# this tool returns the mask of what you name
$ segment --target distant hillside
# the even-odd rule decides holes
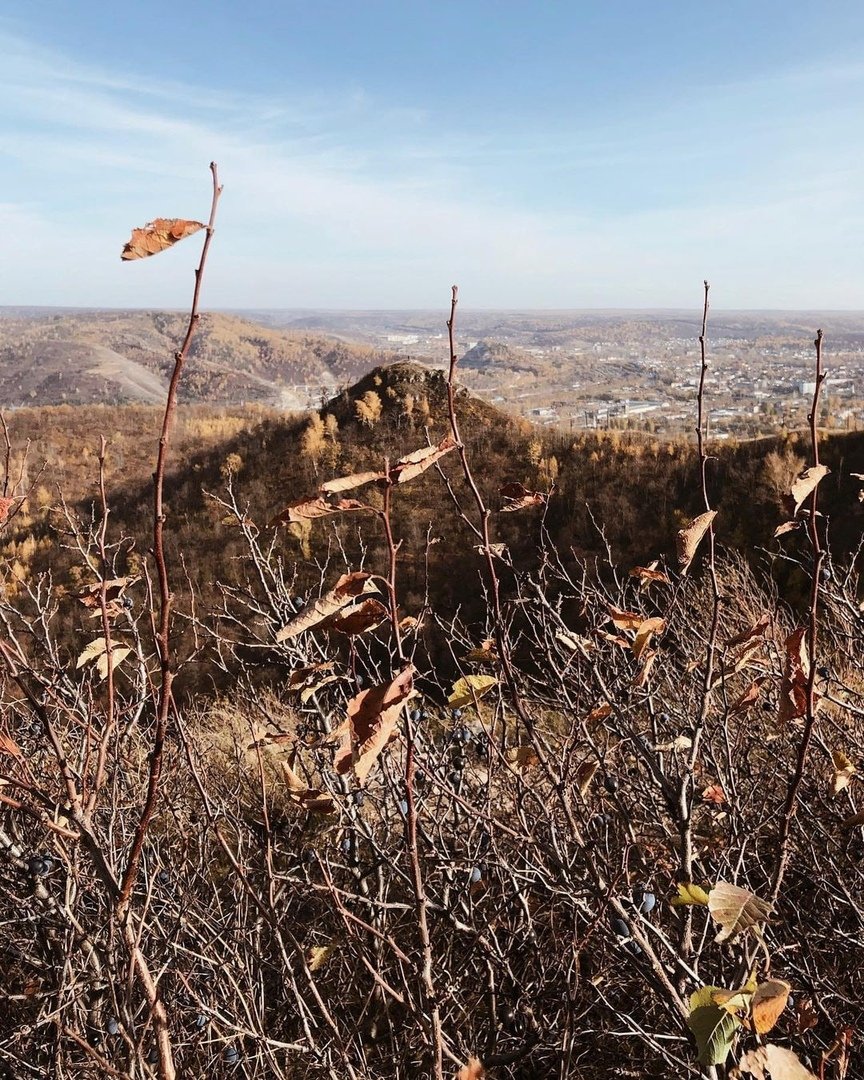
[[[84,312],[0,318],[0,407],[12,408],[30,405],[157,403],[163,400],[174,354],[186,329],[186,316],[180,313],[150,312]],[[184,401],[214,404],[256,403],[290,409],[304,408],[361,376],[374,365],[397,359],[397,354],[308,333],[267,328],[230,314],[203,314],[192,348],[180,395]]]

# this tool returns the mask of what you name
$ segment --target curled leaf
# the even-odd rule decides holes
[[[610,618],[616,628],[623,631],[630,630],[636,631],[646,620],[643,615],[633,612],[617,609],[610,605],[608,609]]]
[[[476,700],[497,685],[498,679],[491,675],[471,674],[461,678],[454,683],[448,701],[450,708],[455,709],[474,704]]]
[[[709,892],[708,905],[711,916],[721,929],[716,938],[719,944],[767,921],[773,906],[749,891],[721,880]]]
[[[842,750],[836,749],[831,752],[834,770],[831,783],[831,795],[836,795],[847,787],[857,770],[854,764]]]
[[[738,698],[730,708],[730,712],[744,712],[757,702],[761,694],[761,689],[768,677],[763,675],[755,678]]]
[[[330,814],[336,812],[336,802],[329,793],[316,789],[309,788],[294,770],[294,759],[280,762],[290,798],[304,809],[312,813]]]
[[[806,1067],[792,1050],[772,1044],[766,1044],[748,1052],[739,1060],[738,1069],[742,1072],[750,1075],[756,1080],[809,1080],[817,1080],[817,1076]]]
[[[191,220],[158,218],[140,228],[132,229],[130,240],[125,244],[120,258],[125,261],[143,258],[162,252],[181,240],[205,228],[203,223]]]
[[[525,771],[539,763],[539,758],[536,752],[532,746],[526,744],[512,748],[506,752],[506,761],[521,771]]]
[[[590,759],[583,762],[577,767],[576,774],[576,781],[583,799],[587,794],[593,779],[597,771],[599,764],[597,760]]]
[[[809,468],[802,472],[792,485],[786,498],[791,516],[796,517],[802,505],[813,492],[824,477],[831,471],[824,465],[818,465]]]
[[[658,570],[653,566],[645,567],[637,566],[629,571],[630,576],[638,578],[641,586],[646,586],[652,583],[671,584],[670,580],[665,573]]]
[[[547,501],[547,497],[543,492],[531,491],[518,482],[506,483],[498,492],[505,500],[505,504],[501,509],[502,513],[512,512],[532,507],[543,506]]]
[[[716,511],[710,510],[696,517],[684,528],[678,531],[676,542],[679,568],[682,573],[686,572],[690,565],[702,540],[716,516]]]
[[[806,715],[808,703],[808,685],[810,670],[809,658],[805,640],[807,631],[805,627],[799,627],[790,634],[785,643],[785,660],[783,677],[781,682],[779,716],[780,722],[785,723]]]
[[[365,504],[353,499],[336,499],[332,501],[322,496],[312,499],[302,499],[290,504],[277,515],[268,523],[270,527],[312,520],[330,515],[348,512],[371,511],[370,507]]]
[[[400,459],[390,470],[390,476],[398,485],[407,482],[424,472],[457,446],[456,442],[448,435],[436,446],[424,447]]]
[[[752,999],[751,1006],[752,1021],[754,1029],[758,1034],[765,1034],[773,1028],[786,1006],[791,988],[790,984],[782,980],[768,980],[757,987]]]
[[[375,628],[379,626],[388,616],[387,608],[375,598],[369,598],[361,602],[352,604],[344,608],[321,625],[325,628],[347,636],[356,636]]]
[[[311,629],[337,613],[351,601],[360,595],[378,591],[367,572],[354,572],[341,576],[334,587],[322,596],[308,603],[283,627],[276,633],[276,642],[283,642]]]
[[[409,664],[390,682],[363,690],[348,702],[346,719],[333,735],[341,740],[333,760],[336,772],[343,775],[353,767],[358,783],[362,786],[376,761],[386,746],[396,734],[396,726],[403,707],[413,694],[413,667]]]
[[[368,471],[361,473],[336,478],[326,482],[320,486],[319,491],[323,494],[333,494],[355,489],[383,479],[384,474],[380,472]]]
[[[0,497],[0,525],[3,525],[8,519],[10,511],[16,500],[14,498],[6,497]]]
[[[639,659],[645,651],[652,637],[656,634],[660,634],[666,629],[666,624],[663,618],[647,618],[638,626],[632,648],[635,658]]]

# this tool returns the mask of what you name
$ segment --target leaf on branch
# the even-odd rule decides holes
[[[647,684],[652,669],[657,658],[657,652],[649,649],[643,653],[642,663],[637,673],[632,680],[631,685],[635,688],[644,688]]]
[[[685,573],[691,564],[701,542],[716,516],[716,511],[711,510],[696,517],[684,528],[678,531],[676,540],[677,554],[680,572]]]
[[[581,796],[586,797],[592,781],[596,773],[599,766],[598,761],[589,759],[581,763],[577,768],[575,776]]]
[[[825,465],[811,467],[802,472],[792,485],[790,490],[786,497],[786,504],[792,517],[796,516],[805,500],[813,493],[820,482],[830,471]]]
[[[781,536],[797,530],[801,527],[802,522],[798,521],[787,521],[777,526],[773,533],[773,538],[778,538]]]
[[[289,678],[289,688],[295,688],[301,685],[318,672],[331,669],[335,664],[331,661],[321,662],[295,669],[291,674]]]
[[[671,584],[670,580],[665,573],[657,570],[652,566],[647,567],[637,566],[630,570],[629,576],[638,578],[640,582],[640,586],[646,586],[652,583]]]
[[[316,693],[327,685],[340,681],[340,675],[331,674],[303,688],[300,693],[300,700],[302,704],[306,704]]]
[[[770,616],[766,615],[760,618],[755,624],[726,640],[723,644],[725,649],[731,649],[744,644],[755,638],[763,638],[770,625]]]
[[[785,660],[783,677],[781,681],[779,707],[779,719],[782,724],[805,716],[807,712],[810,666],[806,643],[807,628],[799,627],[790,634],[785,643]]]
[[[686,906],[690,905],[707,906],[709,901],[709,893],[699,885],[692,883],[676,883],[677,895],[670,900],[671,906]]]
[[[307,953],[307,962],[310,972],[314,973],[323,968],[338,946],[335,941],[326,945],[310,947]]]
[[[351,601],[362,594],[378,592],[368,572],[354,572],[341,576],[334,587],[322,596],[306,604],[303,609],[282,628],[276,633],[276,641],[281,643],[311,629],[337,613]]]
[[[205,228],[203,223],[191,220],[158,218],[142,227],[133,229],[130,240],[126,243],[121,254],[121,259],[126,261],[144,258],[164,251],[183,239]]]
[[[316,498],[299,500],[290,504],[277,515],[268,523],[268,527],[275,527],[282,524],[288,524],[312,520],[339,513],[363,511],[371,511],[372,507],[353,499],[338,499],[331,501],[324,497],[320,496]]]
[[[507,549],[506,543],[493,543],[488,546],[488,552],[494,556],[502,559]],[[473,550],[482,555],[486,555],[487,551],[486,546],[482,545],[474,545]]]
[[[448,699],[448,704],[451,709],[462,708],[473,704],[478,699],[498,684],[498,680],[495,676],[476,674],[471,674],[458,679],[453,685],[451,693]]]
[[[641,658],[653,636],[656,634],[661,634],[666,628],[665,620],[656,617],[646,619],[639,625],[636,631],[636,636],[632,644],[632,648],[634,655],[637,660]]]
[[[847,787],[857,770],[855,765],[842,750],[836,749],[831,752],[834,769],[831,784],[831,793],[835,796]]]
[[[496,664],[501,661],[497,653],[494,639],[487,639],[482,642],[480,647],[470,650],[464,658],[464,662],[473,663],[479,663]]]
[[[406,483],[424,472],[457,446],[456,442],[448,435],[436,446],[424,447],[398,460],[390,471],[390,477],[398,484]]]
[[[15,502],[15,498],[5,497],[0,497],[0,525],[3,525],[7,520],[11,509]]]
[[[623,631],[631,630],[636,631],[646,621],[643,614],[617,609],[610,605],[608,609],[610,619],[616,628]]]
[[[326,482],[320,486],[319,491],[323,494],[333,494],[348,490],[352,490],[383,479],[385,475],[380,472],[369,471],[337,478]]]
[[[413,667],[409,664],[390,682],[361,691],[347,703],[347,718],[332,735],[340,740],[334,758],[335,771],[343,776],[353,767],[358,782],[362,787],[376,761],[386,746],[396,734],[396,726],[405,703],[413,696]]]
[[[722,786],[718,783],[707,786],[702,792],[701,797],[703,801],[719,806],[727,802],[726,796]]]
[[[782,980],[769,980],[757,986],[753,996],[751,1006],[753,1027],[758,1034],[766,1034],[774,1027],[786,1006],[791,988],[790,984]]]
[[[607,718],[611,715],[613,710],[611,705],[607,702],[603,702],[591,710],[584,720],[590,732],[593,732]]]
[[[710,690],[722,684],[733,675],[761,658],[764,643],[762,639],[748,641],[739,647],[732,655],[727,657],[711,681]]]
[[[768,677],[764,675],[756,677],[739,697],[730,709],[730,713],[740,712],[744,712],[757,702],[761,694],[761,689]]]
[[[128,576],[104,581],[106,603],[110,603],[119,599],[125,591],[128,585],[138,580],[134,577]],[[84,607],[97,610],[101,609],[101,598],[102,582],[96,582],[84,588],[77,594],[77,598]]]
[[[127,647],[112,644],[111,654],[110,655],[112,672],[132,651]],[[109,664],[108,653],[106,649],[96,660],[96,669],[100,679],[106,679],[108,674]]]
[[[333,814],[336,810],[336,802],[329,793],[316,789],[309,788],[295,771],[293,767],[295,760],[293,756],[287,761],[282,761],[281,765],[285,781],[288,788],[290,798],[308,812],[324,814]]]
[[[864,809],[848,817],[842,822],[840,827],[843,831],[847,831],[858,826],[864,825]]]
[[[797,1034],[802,1034],[808,1030],[818,1026],[819,1021],[811,1000],[807,998],[796,998],[796,1030]]]
[[[711,916],[721,929],[716,938],[718,943],[729,940],[767,920],[772,910],[772,905],[747,890],[721,880],[709,892],[708,905]]]
[[[505,505],[501,507],[500,513],[514,512],[527,508],[545,505],[548,500],[547,495],[541,492],[531,491],[518,482],[510,482],[499,489],[499,494],[506,500]]]
[[[687,1022],[696,1040],[699,1062],[707,1066],[725,1063],[728,1056],[736,1031],[740,1026],[740,1021],[729,1011],[715,1003],[714,996],[721,988],[710,986],[703,986],[690,996],[690,1012]]]
[[[374,598],[370,598],[346,607],[323,623],[322,628],[349,636],[355,636],[377,627],[388,617],[388,610],[381,602]]]
[[[809,1080],[817,1080],[817,1076],[806,1067],[792,1050],[772,1044],[766,1044],[744,1054],[738,1064],[738,1069],[743,1073],[749,1074],[756,1080]]]
[[[506,759],[508,763],[514,766],[521,771],[525,771],[539,763],[539,757],[532,746],[527,744],[509,749],[506,754]]]
[[[0,732],[0,754],[6,754],[15,757],[20,757],[22,753],[20,749],[13,739],[7,734]]]
[[[481,1080],[486,1075],[484,1067],[478,1058],[472,1056],[468,1060],[466,1064],[460,1069],[457,1075],[457,1080]]]

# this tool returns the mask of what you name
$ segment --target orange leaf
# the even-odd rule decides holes
[[[661,633],[665,630],[666,625],[664,619],[655,617],[647,619],[640,623],[637,629],[636,636],[633,642],[632,647],[635,658],[639,659],[645,651],[653,635]]]
[[[205,228],[202,222],[180,219],[166,219],[158,218],[141,228],[133,229],[130,239],[123,248],[121,259],[125,261],[143,258],[162,252],[179,241]]]
[[[0,753],[5,753],[15,757],[21,757],[21,750],[11,737],[0,731]]]
[[[617,629],[622,630],[637,630],[646,621],[641,614],[617,609],[609,605],[609,617]]]
[[[456,1080],[481,1080],[485,1075],[485,1070],[479,1059],[472,1056],[468,1060],[465,1066],[460,1069]]]
[[[396,734],[396,725],[404,705],[413,695],[413,667],[409,665],[390,682],[362,691],[348,702],[346,719],[333,734],[341,740],[334,757],[334,766],[338,774],[345,774],[352,766],[361,787],[384,748]]]
[[[779,719],[782,724],[805,716],[807,711],[807,691],[810,667],[805,638],[807,629],[799,626],[786,640],[786,653],[784,671],[781,683]]]
[[[380,625],[388,616],[387,608],[373,597],[345,608],[324,623],[323,628],[350,636],[359,635]]]
[[[791,988],[789,983],[781,980],[769,980],[758,986],[753,996],[751,1006],[753,1027],[758,1034],[767,1034],[775,1025],[786,1005]]]
[[[4,497],[0,497],[0,525],[4,524],[7,521],[11,508],[16,500],[14,498]]]
[[[650,567],[636,566],[629,572],[630,576],[639,578],[640,584],[647,585],[653,582],[665,584],[670,584],[669,578],[662,572]]]
[[[726,802],[726,797],[721,784],[712,784],[702,791],[701,796],[703,801],[712,803],[719,806]]]

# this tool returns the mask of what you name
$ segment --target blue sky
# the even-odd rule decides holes
[[[715,4],[660,0],[540,0],[531,5],[503,0],[361,0],[104,3],[91,0],[3,0],[0,17],[0,304],[183,306],[190,283],[196,240],[142,264],[121,265],[118,253],[131,228],[157,216],[205,216],[211,158],[219,163],[225,191],[204,300],[211,307],[443,307],[452,283],[459,283],[465,305],[488,308],[674,307],[698,305],[702,278],[710,278],[717,307],[864,309],[864,3],[738,0]]]

